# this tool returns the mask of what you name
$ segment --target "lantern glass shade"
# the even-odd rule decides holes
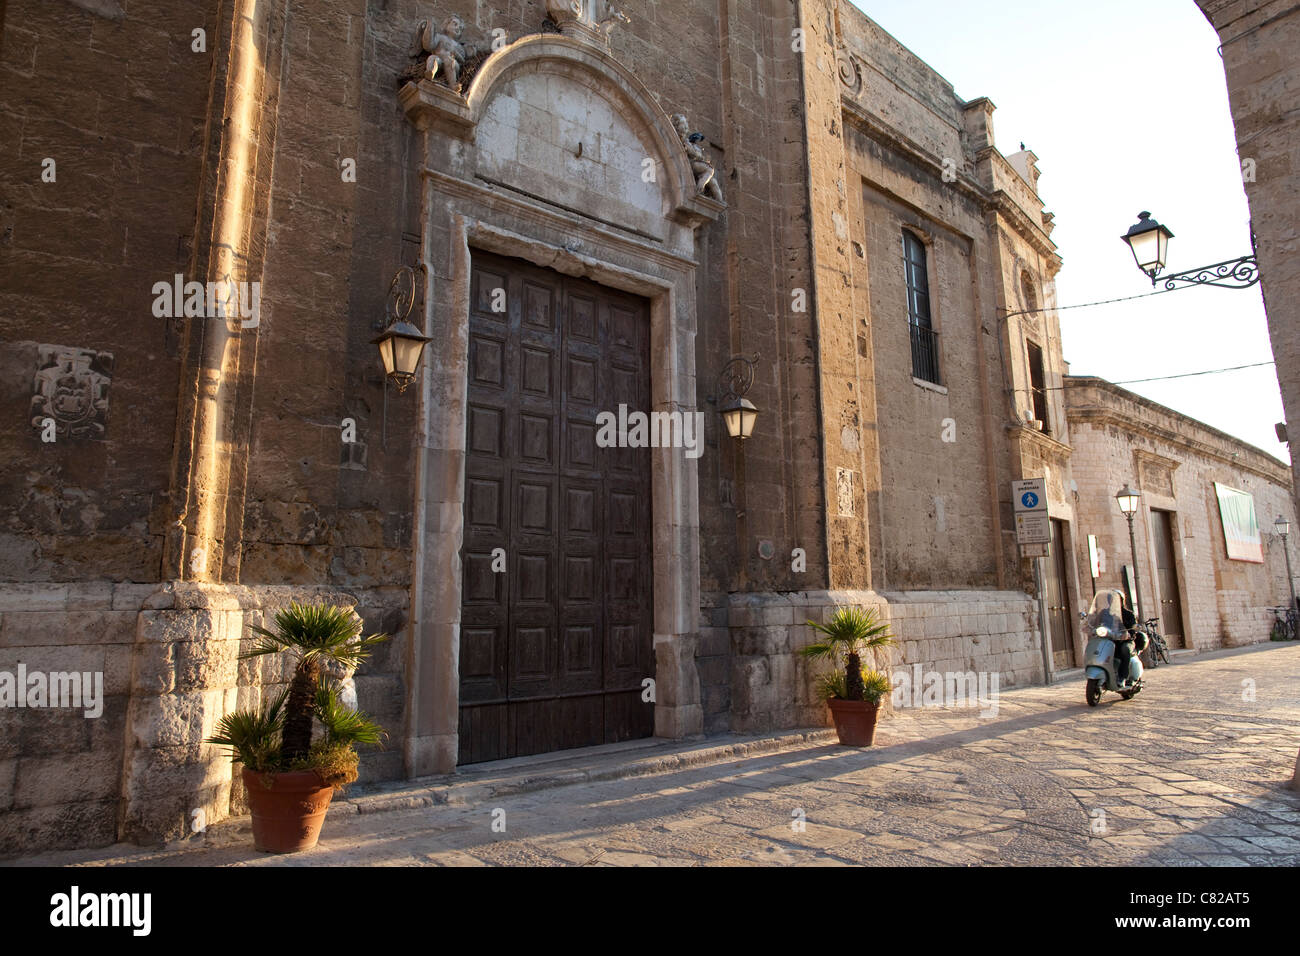
[[[1140,494],[1127,485],[1115,495],[1121,512],[1127,515],[1134,514],[1137,510]]]
[[[396,321],[372,342],[378,346],[387,377],[393,380],[401,393],[414,379],[422,357],[424,345],[431,339],[408,322]]]
[[[1129,245],[1138,268],[1154,279],[1165,267],[1167,259],[1168,242],[1173,236],[1172,232],[1156,221],[1150,218],[1150,212],[1141,212],[1138,220],[1122,238]]]
[[[1280,514],[1274,523],[1276,533],[1282,536],[1285,536],[1289,534],[1289,522]]]
[[[385,375],[391,375],[395,369],[394,352],[394,346],[395,338],[388,336],[384,336],[377,340],[382,362],[385,370]]]
[[[729,436],[733,438],[747,439],[751,436],[758,412],[757,408],[745,398],[734,398],[720,409]]]

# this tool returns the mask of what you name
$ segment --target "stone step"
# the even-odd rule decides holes
[[[379,813],[439,805],[465,805],[505,796],[586,783],[658,774],[835,741],[834,729],[812,728],[768,736],[731,734],[685,741],[664,740],[653,738],[470,765],[453,774],[426,777],[399,783],[380,783],[351,787],[331,804],[330,816]]]

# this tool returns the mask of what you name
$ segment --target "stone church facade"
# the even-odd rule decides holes
[[[878,606],[900,637],[894,661],[942,670],[999,671],[1005,686],[1044,680],[1043,627],[1052,632],[1053,668],[1069,666],[1070,629],[1039,615],[1033,566],[1017,550],[1010,482],[1045,475],[1061,563],[1050,585],[1061,610],[1081,600],[1054,279],[1060,267],[1032,153],[998,150],[989,99],[969,100],[855,8],[836,0],[704,2],[318,0],[288,5],[256,0],[8,0],[0,49],[0,119],[5,147],[0,428],[0,667],[104,673],[104,714],[5,711],[0,746],[1,851],[171,838],[238,805],[229,762],[202,741],[230,708],[253,705],[287,676],[273,659],[239,660],[247,629],[295,598],[354,603],[370,628],[395,635],[356,678],[361,705],[390,730],[388,746],[362,758],[369,781],[448,773],[463,763],[639,736],[764,731],[826,722],[798,648],[810,638],[803,622],[844,604]],[[401,392],[386,382],[374,344],[401,266],[415,279],[411,320],[431,338],[414,385]],[[603,447],[595,422],[620,406],[704,423],[698,447]],[[728,438],[720,413],[728,367],[750,370],[758,421],[749,440]],[[236,314],[185,314],[185,283],[233,283],[248,294]]]

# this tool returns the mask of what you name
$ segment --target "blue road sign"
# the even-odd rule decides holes
[[[1024,507],[1028,509],[1033,509],[1037,507],[1039,499],[1037,495],[1032,492],[1027,492],[1022,495],[1021,501]]]

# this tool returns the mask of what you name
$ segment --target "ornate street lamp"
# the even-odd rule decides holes
[[[1151,217],[1149,212],[1144,211],[1139,214],[1139,221],[1131,227],[1125,235],[1121,237],[1129,246],[1139,269],[1148,274],[1154,283],[1156,277],[1164,268],[1166,264],[1169,239],[1173,238],[1173,233]]]
[[[1136,595],[1136,602],[1137,622],[1140,627],[1143,622],[1142,596],[1137,556],[1133,520],[1138,508],[1140,493],[1134,490],[1127,483],[1115,496],[1121,511],[1127,519],[1133,563],[1134,583]]]
[[[431,338],[422,334],[418,328],[406,321],[414,304],[416,287],[414,271],[406,265],[397,271],[391,283],[386,306],[389,324],[382,334],[371,341],[378,346],[387,378],[394,382],[399,393],[404,392],[416,376],[425,345]]]
[[[1287,541],[1289,530],[1289,522],[1283,516],[1279,515],[1274,523],[1275,532],[1281,537],[1286,562],[1287,576],[1292,607],[1296,607],[1296,595],[1291,563]]]
[[[758,413],[756,406],[744,397],[752,385],[758,356],[751,359],[739,356],[731,359],[724,367],[718,378],[719,409],[730,437],[744,440],[751,436]]]
[[[1151,217],[1149,212],[1139,212],[1139,220],[1120,238],[1129,246],[1138,268],[1150,277],[1154,287],[1166,264],[1169,239],[1173,238],[1173,233]],[[1180,283],[1191,285],[1212,285],[1227,288],[1249,288],[1260,281],[1256,257],[1253,250],[1251,255],[1167,276],[1163,281],[1165,290],[1172,290]]]

